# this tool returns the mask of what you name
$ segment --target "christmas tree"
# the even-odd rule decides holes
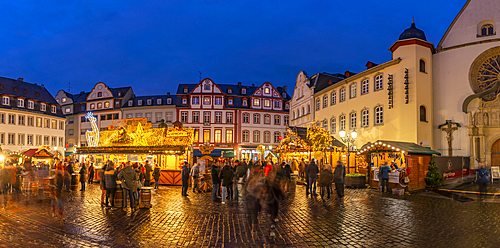
[[[428,171],[426,175],[425,181],[427,185],[426,187],[429,189],[434,190],[440,188],[443,182],[443,178],[441,174],[438,170],[438,166],[435,163],[434,158],[432,155],[430,162],[429,161]]]

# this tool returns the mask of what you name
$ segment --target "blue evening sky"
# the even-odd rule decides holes
[[[320,72],[343,73],[347,70],[357,72],[364,70],[367,61],[382,63],[392,59],[388,49],[409,26],[414,16],[417,27],[425,32],[427,40],[437,45],[448,27],[467,0],[381,0],[279,1],[233,0],[223,1],[207,0],[203,1],[181,0],[133,1],[81,0],[77,1],[57,0],[33,1],[0,1],[0,76],[12,78],[23,77],[25,81],[42,84],[54,95],[61,89],[67,90],[71,82],[71,92],[90,91],[95,84],[101,81],[112,87],[132,86],[136,95],[148,95],[174,93],[179,83],[197,83],[202,71],[202,78],[209,77],[217,83],[231,84],[239,82],[260,85],[268,80],[276,86],[288,85],[291,94],[298,71],[304,70],[310,75]]]

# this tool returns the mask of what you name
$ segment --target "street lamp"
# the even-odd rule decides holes
[[[350,149],[350,145],[354,143],[357,137],[357,133],[356,130],[353,130],[350,134],[345,132],[344,130],[343,130],[339,132],[339,135],[344,143],[347,143],[347,149],[348,153],[347,160],[347,173],[349,173],[349,160],[350,152],[349,154]]]

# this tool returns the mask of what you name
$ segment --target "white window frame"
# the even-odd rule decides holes
[[[333,91],[331,94],[331,106],[335,105],[336,103],[336,91]]]
[[[28,100],[28,107],[27,105],[28,109],[34,109],[34,101],[30,100]]]
[[[362,90],[361,95],[368,94],[369,92],[369,79],[365,79],[361,82],[362,88]]]
[[[55,105],[52,105],[51,108],[51,113],[56,113],[57,109]]]
[[[336,130],[336,121],[335,117],[332,117],[330,120],[330,133],[335,134]]]
[[[40,106],[40,110],[42,111],[46,111],[46,104],[45,103],[41,103]]]
[[[377,74],[376,76],[375,74],[374,85],[374,91],[378,91],[383,89],[383,74]]]
[[[350,124],[349,122],[350,126],[350,129],[353,130],[357,128],[357,113],[355,112],[351,112],[350,115],[350,120],[349,118]]]
[[[328,94],[325,94],[323,97],[323,108],[326,108],[328,105]]]
[[[17,101],[17,107],[24,107],[24,99],[20,98],[18,98]]]
[[[347,115],[343,114],[339,117],[339,131],[346,131],[346,116]]]
[[[363,109],[361,113],[362,115],[362,122],[361,126],[364,127],[369,127],[369,109],[365,109],[367,108]]]
[[[374,108],[374,125],[382,125],[384,124],[383,111],[383,106],[381,105],[379,105]]]
[[[3,96],[2,99],[2,104],[5,105],[10,105],[10,97],[6,96]]]
[[[351,98],[356,98],[357,96],[357,83],[352,83],[354,84],[351,84],[349,88],[350,90],[350,98],[353,99]]]
[[[320,102],[320,98],[316,98],[316,107],[315,105],[316,109],[315,107],[316,111],[319,111],[321,106]]]
[[[344,102],[346,99],[346,88],[344,85],[340,90],[340,97],[339,102]]]

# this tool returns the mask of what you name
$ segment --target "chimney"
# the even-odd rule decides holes
[[[238,82],[238,86],[241,87],[242,86],[242,82]]]
[[[368,61],[366,65],[367,69],[369,69],[373,67],[379,65],[377,64],[376,64],[370,61]]]
[[[283,86],[284,93],[285,92],[287,92],[287,86]]]
[[[252,87],[255,87],[255,85],[256,84],[252,83]]]
[[[167,96],[170,96],[170,92],[167,92]]]
[[[19,81],[23,82],[24,79],[21,77],[20,77],[16,80]]]

